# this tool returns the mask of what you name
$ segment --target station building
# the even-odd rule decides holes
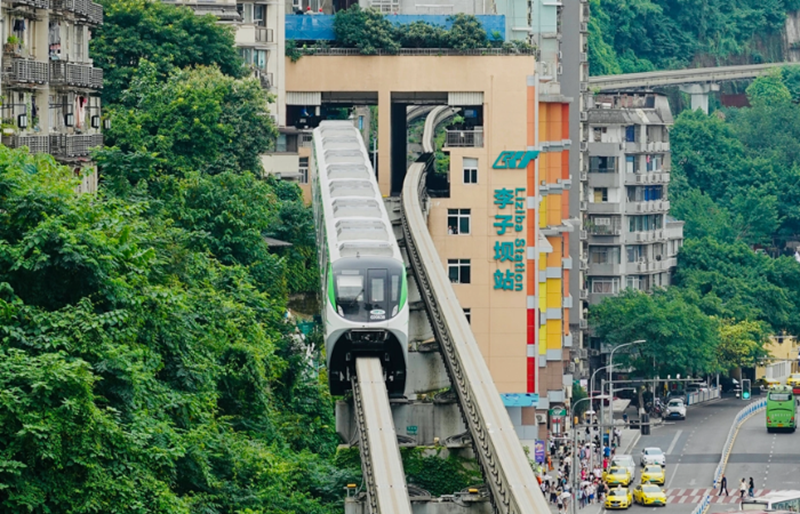
[[[429,230],[497,386],[504,397],[515,425],[533,427],[551,405],[564,404],[572,377],[564,374],[570,354],[569,310],[572,304],[568,286],[572,260],[569,254],[569,239],[572,226],[565,221],[569,216],[569,99],[560,95],[557,83],[540,83],[534,56],[521,54],[465,55],[329,55],[319,52],[285,64],[287,126],[297,127],[297,134],[289,134],[301,163],[310,153],[306,124],[314,126],[316,117],[335,107],[372,106],[377,109],[377,151],[375,160],[380,188],[385,196],[399,196],[407,168],[407,113],[410,105],[450,105],[465,114],[463,124],[447,132],[443,150],[449,157],[449,170],[429,178],[430,203]],[[546,427],[535,433],[528,431],[525,439],[546,436]]]

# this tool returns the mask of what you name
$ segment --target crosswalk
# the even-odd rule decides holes
[[[740,500],[740,495],[738,490],[730,490],[729,496],[718,496],[719,490],[711,488],[674,488],[665,490],[668,504],[697,504],[707,495],[711,495],[711,503],[718,504],[737,504]],[[768,493],[780,491],[771,489],[757,489],[753,492],[755,497],[761,496]]]

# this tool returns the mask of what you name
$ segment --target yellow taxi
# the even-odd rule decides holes
[[[664,485],[665,481],[665,474],[664,469],[659,465],[647,465],[641,472],[641,484],[650,483]]]
[[[633,502],[646,506],[666,506],[667,500],[666,496],[662,489],[656,485],[650,484],[640,484],[634,488],[633,495]]]
[[[624,467],[611,467],[606,471],[604,471],[602,477],[605,483],[610,486],[617,485],[627,486],[631,483],[632,477],[630,471]]]
[[[792,374],[787,378],[786,382],[786,385],[793,387],[800,387],[800,373],[794,373],[796,374]]]
[[[633,502],[633,498],[628,488],[618,487],[613,489],[609,490],[604,505],[606,509],[629,509]]]
[[[761,383],[768,389],[773,389],[781,385],[780,381],[775,379],[765,377],[761,379]]]

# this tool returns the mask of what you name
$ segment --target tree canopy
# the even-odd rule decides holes
[[[142,58],[154,64],[158,77],[164,79],[175,67],[180,69],[200,65],[216,65],[225,74],[235,77],[243,75],[242,61],[234,45],[232,28],[219,24],[213,15],[197,16],[189,7],[178,7],[155,0],[99,0],[104,10],[104,24],[93,30],[90,46],[90,52],[96,66],[104,70],[103,102],[120,102],[122,94],[128,87]]]
[[[700,64],[707,65],[771,62],[783,61],[783,46],[782,31],[787,14],[800,8],[798,0],[740,0],[733,2],[722,0],[708,0],[701,3],[677,0],[590,0],[591,12],[589,32],[590,72],[594,75],[640,72],[658,69],[678,69]]]

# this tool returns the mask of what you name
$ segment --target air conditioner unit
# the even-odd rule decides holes
[[[535,414],[537,426],[538,425],[545,425],[547,421],[546,414]]]

